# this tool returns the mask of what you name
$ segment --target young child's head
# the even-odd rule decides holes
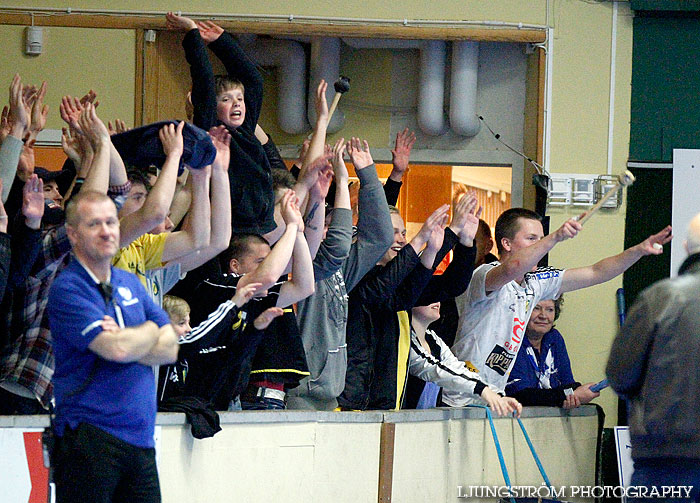
[[[163,308],[169,316],[172,325],[179,340],[191,331],[190,322],[190,307],[184,299],[175,296],[165,295],[163,299]]]
[[[231,128],[235,129],[242,125],[245,118],[246,108],[244,98],[244,86],[240,81],[224,76],[217,76],[216,81],[217,105],[217,117],[222,123]]]

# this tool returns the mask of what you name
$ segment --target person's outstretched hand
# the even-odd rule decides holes
[[[351,160],[356,170],[361,170],[373,164],[374,163],[367,140],[361,140],[353,136],[347,144],[347,150]]]
[[[217,40],[224,32],[223,28],[210,21],[197,21],[196,26],[199,30],[201,36],[205,43],[208,44],[213,42]]]
[[[21,211],[25,218],[25,222],[27,226],[33,229],[38,229],[44,213],[45,205],[43,182],[35,173],[25,183],[23,190],[23,202]]]
[[[166,14],[166,25],[167,29],[174,31],[187,32],[193,29],[197,29],[197,24],[191,19],[186,17],[177,15],[171,11]]]
[[[181,120],[177,126],[171,123],[163,126],[159,132],[159,137],[161,141],[165,155],[167,156],[176,155],[181,156],[184,149],[184,145],[182,132],[184,127],[185,122]]]
[[[408,168],[411,151],[416,140],[415,133],[410,131],[407,127],[402,131],[397,133],[395,143],[394,149],[391,151],[393,168],[391,174],[394,179],[399,178],[395,181],[400,181]]]
[[[274,319],[280,316],[284,313],[283,309],[279,307],[271,307],[266,310],[257,317],[254,321],[254,327],[258,330],[263,330],[267,328]]]

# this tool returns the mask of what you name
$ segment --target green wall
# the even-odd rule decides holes
[[[632,8],[641,9],[635,12],[634,27],[630,141],[630,160],[650,162],[654,161],[673,162],[673,148],[700,149],[700,101],[697,94],[700,89],[700,56],[700,19],[685,12],[671,12],[672,8],[678,11],[700,11],[700,1],[675,2],[655,2],[633,1]],[[662,227],[671,221],[673,173],[671,169],[655,169],[641,168],[633,171],[638,180],[631,189],[627,213],[625,242],[629,245],[646,237],[651,230]],[[628,305],[634,300],[640,291],[654,281],[670,275],[670,257],[665,255],[648,260],[644,268],[630,271],[625,277],[625,288]]]
[[[700,62],[700,20],[689,18],[659,17],[638,17],[634,19],[633,66],[632,81],[630,148],[630,160],[671,162],[673,148],[700,148],[700,101],[697,94],[700,89],[700,73],[698,69]]]

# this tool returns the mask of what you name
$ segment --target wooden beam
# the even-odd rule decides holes
[[[135,63],[136,63],[135,74],[134,105],[134,127],[144,124],[144,101],[145,87],[144,72],[145,30],[136,30]]]
[[[394,449],[395,443],[395,423],[382,423],[381,427],[380,442],[379,482],[378,495],[378,503],[390,503],[392,498],[393,474]]]
[[[369,25],[358,22],[314,21],[293,21],[217,20],[218,24],[235,33],[252,33],[266,35],[289,36],[314,36],[372,38],[491,41],[525,43],[541,43],[545,41],[545,34],[544,30],[494,27],[468,26],[460,26],[456,21],[455,26],[444,25],[436,26],[430,24],[424,25],[398,26],[387,21],[387,25],[375,24]],[[165,17],[99,15],[95,14],[53,14],[49,15],[35,15],[33,20],[35,26],[45,26],[120,29],[165,29]],[[0,24],[15,25],[30,25],[32,20],[29,14],[0,13]]]

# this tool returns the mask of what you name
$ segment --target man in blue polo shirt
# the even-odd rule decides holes
[[[105,194],[87,191],[73,198],[66,211],[66,228],[73,250],[73,259],[52,285],[49,297],[48,311],[56,362],[54,385],[56,405],[55,431],[58,440],[53,461],[58,502],[160,502],[160,495],[153,440],[156,412],[155,382],[150,365],[171,363],[176,360],[178,347],[175,334],[164,311],[155,305],[135,275],[112,267],[111,261],[119,247],[119,222],[115,205]]]

